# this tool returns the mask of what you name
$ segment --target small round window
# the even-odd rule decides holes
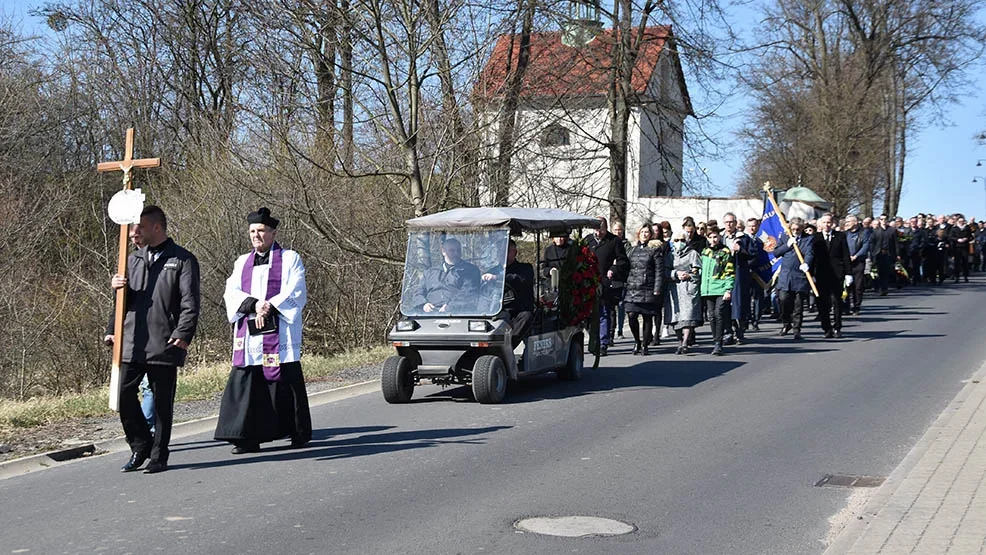
[[[570,133],[568,129],[558,124],[551,124],[545,128],[542,137],[541,144],[545,147],[551,147],[566,146],[570,144]]]

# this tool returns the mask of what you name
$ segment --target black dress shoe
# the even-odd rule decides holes
[[[834,332],[831,330],[827,331],[826,331],[824,335],[825,338],[830,339],[835,337]]]
[[[259,443],[241,443],[236,445],[232,448],[231,453],[236,455],[240,454],[253,453],[260,451]]]
[[[138,470],[143,465],[147,458],[147,455],[145,455],[134,452],[127,463],[121,467],[121,472],[132,472]]]
[[[640,342],[637,342],[634,347],[632,353],[632,355],[638,355],[642,352],[642,347]]]
[[[841,330],[835,330],[834,335],[835,338],[837,338],[841,339],[843,336]]]
[[[784,336],[789,334],[791,330],[791,326],[787,325],[784,325],[781,330],[780,329],[779,335]]]
[[[147,466],[144,471],[144,474],[153,474],[163,472],[167,470],[167,463],[162,462],[152,461]]]

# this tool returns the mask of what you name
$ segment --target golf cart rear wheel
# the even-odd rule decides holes
[[[384,398],[389,403],[406,403],[410,401],[414,388],[414,380],[412,374],[410,361],[404,356],[391,356],[384,361],[381,377],[381,386]]]
[[[557,371],[558,377],[563,380],[574,381],[580,379],[584,365],[584,355],[581,335],[573,338],[570,344],[566,365]]]
[[[500,403],[505,397],[507,382],[507,375],[505,367],[499,356],[485,355],[478,358],[473,366],[472,388],[475,399],[482,404],[493,404]]]

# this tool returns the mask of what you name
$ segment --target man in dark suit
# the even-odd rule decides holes
[[[957,214],[956,223],[949,232],[950,238],[954,246],[954,282],[959,283],[960,277],[964,277],[965,282],[969,283],[969,245],[974,242],[974,236],[963,215]]]
[[[600,356],[606,355],[610,343],[609,330],[615,322],[615,308],[622,295],[622,289],[629,270],[629,261],[622,240],[608,231],[608,223],[606,218],[599,217],[599,226],[595,233],[588,238],[588,246],[596,255],[602,283],[603,295],[603,300],[600,312]]]
[[[896,274],[894,268],[894,263],[897,257],[897,230],[887,225],[886,215],[882,214],[872,232],[870,239],[870,253],[877,267],[877,279],[876,286],[881,296],[887,296],[890,282],[896,279]]]
[[[848,242],[844,233],[835,230],[833,214],[827,213],[818,219],[818,232],[814,234],[815,264],[815,277],[819,294],[817,306],[822,327],[826,338],[841,337],[842,319],[842,311],[841,294],[844,287],[849,287],[853,281]]]
[[[512,348],[516,348],[529,334],[535,310],[535,295],[534,291],[535,279],[534,269],[532,264],[517,261],[517,245],[514,239],[510,239],[508,245],[506,265],[503,271],[504,287],[502,303],[502,309],[510,315]],[[482,281],[487,282],[496,279],[501,271],[497,268],[481,275]]]
[[[854,315],[859,315],[865,282],[864,275],[867,260],[869,256],[870,240],[870,230],[861,225],[857,216],[849,215],[846,221],[847,226],[845,233],[849,249],[853,285],[850,291],[850,307]]]

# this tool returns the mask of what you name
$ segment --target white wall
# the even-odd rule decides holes
[[[610,176],[609,152],[604,143],[611,137],[608,108],[604,97],[590,97],[566,101],[559,99],[545,105],[523,105],[519,108],[515,129],[517,150],[512,157],[509,201],[512,206],[554,207],[585,213],[608,213],[609,184]],[[655,187],[659,179],[670,189],[664,193],[674,197],[682,193],[682,170],[684,105],[677,73],[669,56],[662,55],[647,87],[643,105],[631,108],[628,130],[627,195],[629,204],[660,202]],[[563,146],[544,146],[541,139],[550,125],[561,125],[570,131],[570,144]],[[486,125],[485,141],[490,160],[495,160],[497,127],[495,113],[488,112],[480,115]],[[487,205],[492,201],[487,182],[480,185],[480,202]],[[662,93],[668,98],[657,98]]]

